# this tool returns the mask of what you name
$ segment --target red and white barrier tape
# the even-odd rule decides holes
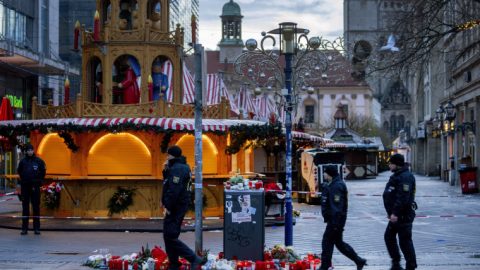
[[[16,192],[10,192],[6,193],[0,193],[0,197],[7,196],[16,195]]]
[[[67,217],[40,216],[38,217],[41,219],[47,219],[68,220],[72,219],[79,220],[163,220],[165,217],[151,217],[147,218],[141,217],[123,217],[119,218],[107,217],[79,217],[77,216]],[[441,218],[480,218],[480,214],[466,214],[460,215],[446,214],[444,215],[417,215],[416,218],[418,219]],[[321,215],[317,214],[309,215],[311,213],[307,213],[295,218],[298,219],[324,219]],[[0,215],[0,218],[4,218],[19,219],[23,218],[23,216],[10,215]],[[203,220],[223,220],[223,217],[217,216],[213,216],[209,217],[204,217]],[[265,217],[266,220],[276,220],[283,221],[284,217]],[[192,221],[196,219],[193,217],[185,217],[184,220]],[[372,219],[375,217],[361,217],[358,219]],[[33,216],[28,217],[33,219]]]

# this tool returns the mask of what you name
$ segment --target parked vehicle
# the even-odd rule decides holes
[[[343,152],[331,151],[327,149],[306,149],[301,154],[299,169],[300,167],[297,186],[299,192],[297,198],[299,203],[320,204],[320,194],[322,186],[324,182],[323,175],[324,167],[328,165],[336,165],[340,175],[343,179],[344,172],[345,156]]]

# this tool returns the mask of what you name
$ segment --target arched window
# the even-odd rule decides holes
[[[111,19],[111,4],[110,0],[104,0],[102,8],[102,19],[104,24],[110,21]]]
[[[149,0],[147,7],[147,17],[152,23],[152,28],[157,30],[161,30],[161,18],[162,6],[160,0]]]
[[[64,139],[60,137],[57,133],[50,133],[44,136],[39,145],[37,152],[38,155],[45,161],[47,169],[47,174],[54,174],[71,175],[71,151],[69,150],[64,142]]]
[[[138,12],[138,4],[136,0],[121,0],[120,3],[120,11],[119,15],[120,23],[120,29],[123,30],[131,30],[133,27],[133,20],[139,18],[133,18],[132,14]]]
[[[114,86],[112,98],[113,98],[112,103],[117,104],[134,104],[139,102],[140,94],[140,85],[141,67],[138,61],[134,56],[130,55],[121,55],[116,59],[112,68],[113,72],[113,84]]]
[[[100,138],[93,144],[88,153],[87,162],[88,175],[152,175],[152,162],[150,150],[147,147],[139,138],[129,133],[118,133],[116,134],[108,134]]]
[[[87,68],[87,80],[88,86],[87,99],[92,102],[101,103],[104,95],[103,80],[103,74],[102,69],[103,71],[101,60],[97,57],[92,57],[89,61]]]

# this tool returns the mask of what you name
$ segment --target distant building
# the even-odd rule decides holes
[[[61,103],[63,99],[63,87],[65,79],[72,71],[67,62],[61,60],[59,56],[59,32],[57,27],[59,23],[59,0],[12,1],[0,1],[0,95],[9,97],[13,102],[15,119],[30,119],[32,97],[37,96],[40,103],[45,104],[51,99],[55,105]]]
[[[344,32],[345,44],[348,51],[349,61],[356,55],[365,51],[370,51],[372,55],[380,50],[381,47],[386,45],[390,35],[396,36],[389,31],[391,20],[394,16],[403,10],[405,3],[401,0],[393,0],[389,1],[379,0],[344,0]],[[392,139],[398,136],[399,132],[403,130],[407,133],[407,137],[411,138],[413,133],[411,120],[411,105],[412,83],[409,78],[402,76],[385,77],[373,76],[367,76],[365,79],[371,87],[374,95],[379,101],[381,105],[381,124],[385,131],[389,134]]]

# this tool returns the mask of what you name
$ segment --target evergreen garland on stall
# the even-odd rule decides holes
[[[52,132],[57,132],[69,149],[73,152],[77,151],[79,148],[75,143],[71,133],[76,134],[88,132],[103,132],[118,133],[132,131],[139,131],[157,133],[164,133],[160,148],[162,152],[166,152],[171,139],[175,133],[183,133],[194,134],[193,130],[172,130],[140,123],[132,123],[130,122],[113,125],[102,124],[95,126],[81,126],[68,123],[63,125],[51,124],[32,124],[32,123],[16,125],[17,126],[10,125],[0,126],[0,136],[8,137],[8,143],[12,145],[18,145],[17,136],[30,136],[30,132],[38,132],[45,134]],[[230,144],[226,147],[225,152],[230,155],[238,153],[242,148],[252,146],[254,143],[257,147],[260,142],[264,145],[268,144],[276,146],[274,152],[280,151],[284,150],[284,135],[282,132],[282,124],[278,121],[274,123],[267,123],[263,125],[248,125],[242,124],[229,127],[228,131],[210,131],[207,133],[216,134],[221,134],[230,133]]]
[[[80,149],[79,148],[75,143],[73,138],[70,133],[69,133],[62,131],[58,133],[61,138],[63,138],[64,142],[67,146],[72,152],[76,152]]]
[[[242,124],[243,125],[233,126],[229,128],[230,138],[230,145],[227,146],[225,150],[227,154],[233,154],[237,153],[244,147],[248,147],[256,141],[261,140],[265,140],[273,142],[283,136],[282,131],[282,126],[280,122],[277,122],[273,124],[258,125],[250,126]],[[249,145],[246,144],[249,143]]]

